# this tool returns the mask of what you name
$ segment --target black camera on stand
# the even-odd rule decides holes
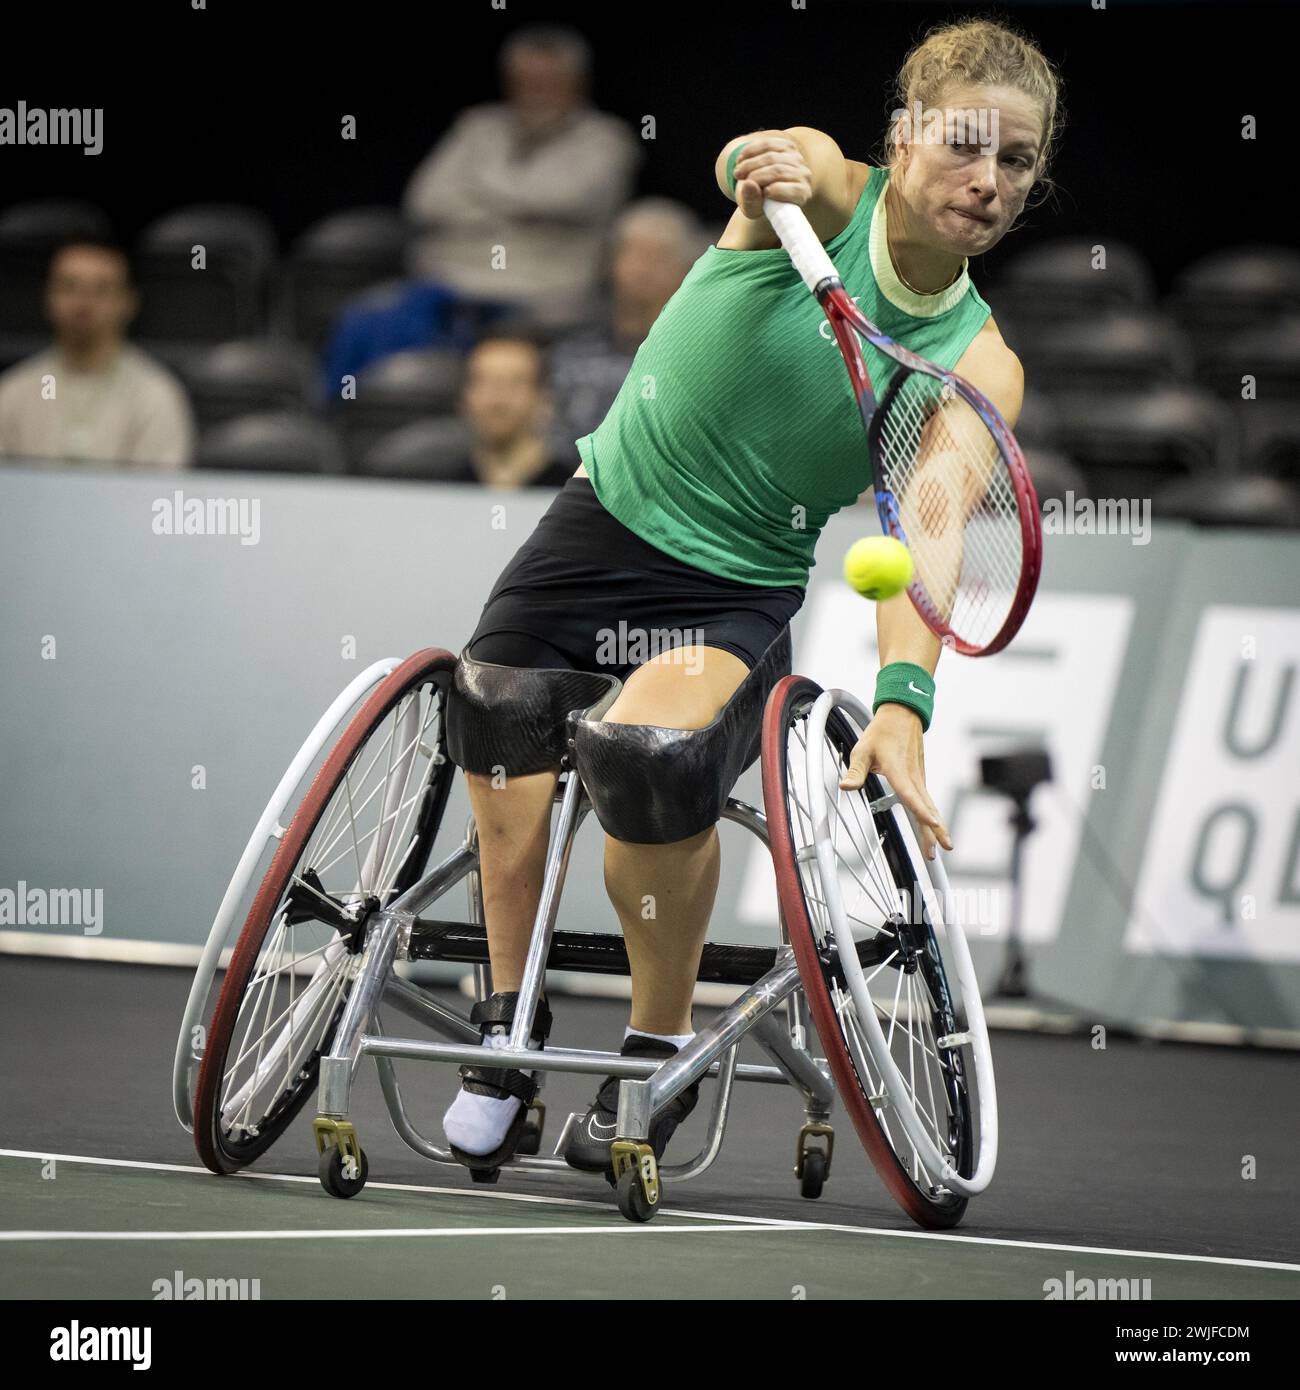
[[[1052,780],[1051,762],[1046,749],[1034,748],[980,758],[981,786],[1010,798],[1013,805],[1009,820],[1013,833],[1010,874],[1012,898],[1008,927],[1007,953],[997,987],[998,996],[1009,998],[1027,998],[1030,992],[1021,936],[1022,902],[1023,895],[1022,870],[1024,843],[1037,824],[1029,813],[1029,801],[1033,791],[1039,784]]]

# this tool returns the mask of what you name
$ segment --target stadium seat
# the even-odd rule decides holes
[[[339,401],[334,414],[343,434],[349,458],[355,467],[381,438],[397,429],[432,416],[446,415],[455,409],[464,370],[463,357],[451,349],[420,349],[394,353],[368,366],[357,379],[356,399]]]
[[[1179,479],[1158,490],[1153,500],[1153,513],[1156,519],[1173,519],[1190,521],[1200,525],[1272,528],[1300,528],[1300,487],[1279,479],[1260,475],[1243,475],[1224,478]]]
[[[346,471],[343,451],[333,430],[327,425],[309,416],[287,412],[265,412],[240,417],[209,429],[200,437],[196,462],[198,468],[293,473],[342,473]]]
[[[445,480],[450,472],[459,471],[469,450],[470,440],[466,428],[458,418],[451,416],[418,421],[383,437],[372,446],[358,462],[356,472],[373,477],[437,481]]]
[[[44,309],[44,291],[50,258],[57,246],[79,235],[101,240],[112,236],[107,214],[94,204],[72,199],[42,199],[15,204],[0,214],[0,370],[46,346],[50,337]]]
[[[96,205],[79,199],[38,199],[15,204],[0,213],[0,240],[7,244],[28,244],[39,241],[51,247],[76,236],[103,238],[112,234],[108,214]]]
[[[1214,356],[1224,334],[1269,323],[1284,314],[1300,312],[1300,253],[1288,247],[1241,247],[1207,256],[1183,271],[1165,305],[1191,336],[1199,361]]]
[[[1057,413],[1049,396],[1042,392],[1026,386],[1020,414],[1015,426],[1015,435],[1022,448],[1051,448],[1056,444],[1058,430]]]
[[[1174,320],[1148,310],[1111,309],[1053,324],[1051,330],[1031,335],[1020,353],[1026,376],[1038,390],[1050,393],[1065,391],[1128,391],[1149,389],[1152,384],[1190,381],[1194,362],[1190,343]]]
[[[1141,393],[1064,393],[1055,398],[1060,420],[1060,444],[1086,472],[1093,497],[1149,496],[1156,485],[1182,473],[1229,473],[1234,455],[1230,413],[1225,406],[1194,387],[1172,385]]]
[[[1221,335],[1213,352],[1202,360],[1197,371],[1197,379],[1227,401],[1242,400],[1243,377],[1254,377],[1255,397],[1258,402],[1289,403],[1293,408],[1300,404],[1300,314],[1293,313],[1266,324],[1261,324]]]
[[[1090,495],[1087,477],[1070,458],[1061,451],[1048,448],[1030,448],[1025,451],[1026,461],[1040,504],[1050,500],[1065,501],[1067,494],[1072,493],[1075,498],[1085,498]]]
[[[1294,404],[1257,400],[1237,402],[1233,411],[1237,428],[1238,454],[1243,472],[1260,473],[1300,480],[1300,412]]]
[[[1007,340],[1018,353],[1023,342],[1060,322],[1110,308],[1144,308],[1153,304],[1154,278],[1145,258],[1137,250],[1121,243],[1099,237],[1051,240],[1008,261],[988,294],[1000,326],[1004,312],[1013,328]],[[1094,268],[1097,245],[1105,248],[1105,269]]]
[[[396,208],[364,207],[336,213],[319,221],[302,234],[294,244],[286,271],[282,309],[283,326],[288,334],[317,350],[323,346],[343,304],[376,283],[401,278],[410,229]]]
[[[260,212],[240,207],[217,205],[188,207],[168,214],[148,227],[138,242],[136,267],[143,305],[134,330],[144,346],[170,361],[190,347],[256,335],[265,328],[267,292],[276,257],[275,237],[269,222]],[[195,245],[205,247],[206,265],[201,271],[192,265]]]
[[[274,410],[304,411],[311,406],[314,387],[314,364],[306,349],[296,344],[266,339],[224,343],[197,352],[186,362],[182,373],[200,429],[246,414]]]

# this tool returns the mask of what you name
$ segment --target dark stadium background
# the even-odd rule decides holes
[[[78,196],[103,205],[128,248],[144,225],[169,210],[193,202],[247,202],[273,219],[283,247],[323,214],[352,205],[398,202],[406,177],[462,107],[497,97],[496,54],[502,39],[521,25],[552,20],[575,25],[595,46],[595,104],[635,124],[648,113],[657,120],[657,138],[647,146],[637,191],[680,198],[714,225],[727,211],[712,185],[712,160],[727,138],[752,127],[809,124],[831,132],[851,158],[871,159],[882,137],[895,72],[912,41],[934,23],[975,13],[1002,15],[1027,29],[1065,76],[1066,123],[1055,171],[1059,191],[974,271],[979,284],[1039,237],[1092,233],[1134,244],[1149,259],[1163,293],[1183,266],[1215,249],[1254,241],[1296,245],[1296,146],[1285,138],[1286,107],[1295,89],[1294,42],[1300,8],[1292,4],[1156,3],[1116,0],[1095,11],[1091,0],[991,5],[812,0],[799,12],[786,0],[720,0],[581,3],[463,0],[421,5],[303,3],[270,7],[213,0],[204,12],[175,0],[142,5],[65,5],[46,10],[26,41],[6,33],[7,105],[104,107],[104,153],[89,158],[76,149],[0,148],[0,204],[47,196]],[[338,133],[345,113],[357,117],[358,139],[344,142]],[[1257,117],[1258,139],[1241,139],[1242,116]]]

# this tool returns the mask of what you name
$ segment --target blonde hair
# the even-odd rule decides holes
[[[1047,172],[1064,117],[1060,76],[1035,43],[1008,23],[981,17],[932,28],[907,55],[895,82],[895,113],[886,134],[880,161],[883,168],[897,162],[896,131],[902,118],[898,111],[910,112],[918,102],[922,108],[939,108],[948,91],[958,85],[1006,86],[1018,90],[1039,104],[1043,117],[1043,137],[1035,169],[1035,183],[1044,185],[1044,196],[1054,185]]]

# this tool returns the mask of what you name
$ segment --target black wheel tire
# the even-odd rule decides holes
[[[813,1200],[821,1197],[826,1179],[828,1166],[825,1153],[817,1148],[805,1152],[803,1159],[803,1167],[800,1182],[800,1194],[803,1198]]]
[[[343,1168],[343,1156],[338,1148],[331,1145],[321,1153],[318,1166],[318,1171],[321,1183],[326,1192],[335,1197],[344,1199],[353,1197],[362,1191],[368,1178],[368,1162],[364,1149],[359,1150],[360,1163],[358,1172],[352,1177],[345,1176]]]
[[[651,1204],[647,1199],[641,1184],[639,1175],[635,1168],[628,1168],[617,1178],[616,1191],[618,1208],[625,1218],[636,1223],[647,1223],[652,1219],[658,1209],[656,1204]]]
[[[530,1119],[524,1127],[515,1150],[515,1154],[528,1156],[540,1154],[542,1131],[540,1125],[534,1120]]]

